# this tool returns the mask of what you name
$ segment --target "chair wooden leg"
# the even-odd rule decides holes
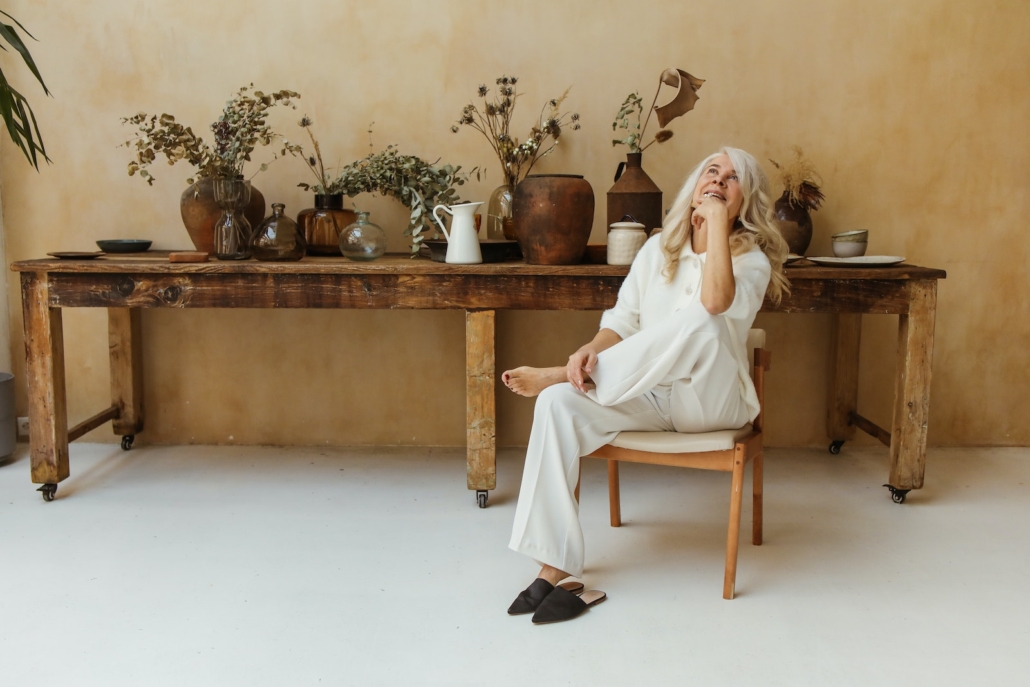
[[[744,451],[738,450],[735,455],[732,477],[730,511],[723,598],[729,600],[734,598],[741,511],[745,463]]]
[[[621,527],[621,512],[620,495],[619,472],[618,460],[608,460],[608,477],[610,512],[610,523],[612,527]]]
[[[753,461],[753,512],[752,535],[752,545],[762,545],[763,539],[763,454],[759,452]]]

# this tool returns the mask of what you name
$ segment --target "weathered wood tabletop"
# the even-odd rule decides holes
[[[496,487],[494,318],[496,310],[602,310],[612,306],[629,267],[608,265],[534,266],[520,261],[477,265],[452,265],[392,254],[367,264],[335,258],[306,258],[300,262],[274,263],[253,261],[169,263],[167,252],[151,251],[141,254],[107,255],[91,260],[44,259],[16,262],[11,269],[21,273],[29,394],[31,473],[48,500],[69,473],[68,442],[110,420],[125,449],[143,428],[140,314],[143,308],[393,308],[466,310],[466,341],[468,489],[476,490],[479,505],[486,506],[487,492]],[[763,311],[836,313],[836,365],[827,419],[833,453],[860,427],[890,446],[890,483],[897,502],[923,482],[937,280],[947,276],[940,270],[907,265],[863,268],[817,266],[800,262],[787,268],[792,293],[776,306],[767,301]],[[107,307],[111,350],[112,406],[72,428],[67,426],[61,309],[75,307]],[[893,425],[889,433],[857,414],[858,356],[862,314],[899,314],[899,354]]]

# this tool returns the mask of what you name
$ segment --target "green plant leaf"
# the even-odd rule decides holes
[[[47,162],[51,162],[46,153],[34,114],[24,97],[9,84],[0,70],[0,114],[3,118],[9,134],[14,142],[22,151],[30,163],[38,171],[38,152]]]
[[[50,95],[41,75],[37,68],[31,55],[14,28],[6,24],[0,23],[0,37],[5,40],[20,53],[24,61],[44,90],[45,94]],[[30,38],[35,38],[16,19],[7,13],[0,10],[0,12],[14,21]]]

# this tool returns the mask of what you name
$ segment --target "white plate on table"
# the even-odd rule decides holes
[[[890,266],[899,264],[904,262],[905,258],[898,256],[858,256],[854,257],[843,258],[831,257],[807,257],[808,260],[818,265],[831,266],[870,267],[877,266]]]
[[[788,265],[803,259],[805,259],[805,256],[791,253],[787,255],[787,256],[784,262],[785,265]]]

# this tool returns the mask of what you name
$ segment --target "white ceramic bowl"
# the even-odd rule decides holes
[[[839,258],[845,258],[863,256],[866,251],[868,243],[864,242],[833,240],[832,245],[832,250],[835,256]]]

